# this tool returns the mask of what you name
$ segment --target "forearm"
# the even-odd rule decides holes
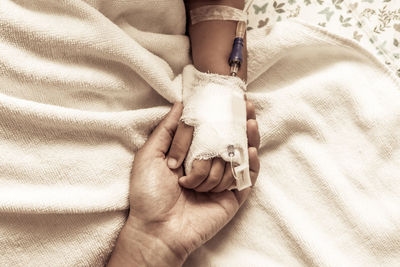
[[[228,63],[228,59],[231,51],[236,31],[237,21],[230,21],[226,20],[222,21],[205,21],[197,23],[193,25],[188,20],[189,28],[188,26],[191,43],[193,64],[199,71],[215,73],[225,75],[230,75],[230,67]],[[244,10],[244,0],[188,0],[186,1],[188,13],[192,9],[206,5],[225,5]],[[247,64],[246,39],[244,39],[243,58],[242,64],[237,76],[245,80],[247,79]]]

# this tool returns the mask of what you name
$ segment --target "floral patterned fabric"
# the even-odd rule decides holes
[[[333,32],[342,36],[353,39],[372,52],[400,77],[400,0],[290,0],[255,0],[249,10],[248,30],[265,27],[286,19],[297,18],[319,26],[324,27]]]

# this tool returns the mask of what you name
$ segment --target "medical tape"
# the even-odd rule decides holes
[[[207,5],[200,7],[196,8],[190,11],[191,24],[193,25],[200,22],[204,21],[217,20],[223,20],[242,21],[247,22],[247,13],[243,10],[223,5]]]
[[[243,190],[251,185],[248,160],[248,143],[246,131],[246,105],[244,97],[246,85],[240,78],[236,77],[200,72],[192,65],[187,65],[183,71],[183,100],[184,108],[182,113],[181,120],[186,124],[194,127],[192,143],[187,155],[185,162],[185,172],[190,174],[193,160],[204,160],[219,157],[230,164],[236,183],[229,189],[234,189]]]

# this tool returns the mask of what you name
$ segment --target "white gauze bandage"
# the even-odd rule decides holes
[[[246,104],[244,98],[244,92],[247,86],[240,78],[236,77],[214,74],[205,73],[198,71],[193,65],[189,65],[184,68],[183,75],[183,100],[184,108],[181,120],[188,125],[193,126],[194,130],[192,143],[185,161],[185,169],[186,173],[190,173],[193,160],[197,159],[202,160],[220,157],[227,162],[232,162],[234,172],[236,180],[236,185],[231,188],[241,190],[252,185],[249,174],[248,155],[247,137],[246,130]]]

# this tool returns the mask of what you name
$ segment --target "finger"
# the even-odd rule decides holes
[[[253,178],[257,178],[258,175],[260,170],[260,161],[258,155],[258,151],[255,147],[251,147],[248,149],[249,157],[249,166],[250,174],[254,174],[256,176]],[[256,181],[257,180],[252,180],[252,185],[254,185]]]
[[[170,111],[166,116],[155,129],[150,136],[148,140],[145,145],[147,149],[153,150],[155,152],[162,152],[164,155],[168,151],[174,136],[176,130],[178,126],[178,123],[182,113],[183,107],[182,103],[175,103]]]
[[[250,147],[248,151],[249,155],[250,176],[252,183],[253,187],[255,184],[259,173],[260,167],[260,163],[259,161],[257,149],[253,147]],[[235,190],[234,191],[235,195],[239,205],[241,206],[247,198],[251,191],[251,188],[247,188],[241,191]]]
[[[225,169],[223,177],[221,181],[212,191],[213,192],[221,192],[229,188],[232,184],[234,180],[234,177],[232,173],[231,167],[231,163],[226,163]]]
[[[175,135],[173,139],[171,147],[168,153],[168,159],[167,163],[169,168],[173,169],[177,168],[181,166],[191,145],[193,134],[193,127],[189,126],[182,122],[179,122]]]
[[[250,147],[254,147],[258,149],[260,144],[260,136],[259,132],[258,125],[257,121],[254,119],[249,119],[247,122],[247,128],[248,146]]]
[[[219,158],[215,158],[212,160],[212,164],[211,169],[208,176],[204,181],[204,182],[197,187],[196,186],[195,191],[200,192],[208,192],[215,187],[220,183],[224,173],[225,166],[225,162],[223,159]]]
[[[189,175],[181,177],[179,180],[179,184],[184,187],[190,189],[196,188],[199,185],[206,179],[210,171],[212,161],[210,160],[194,160],[192,164],[192,168],[189,174]]]
[[[246,104],[247,120],[254,119],[256,119],[256,116],[254,104],[248,100],[247,99]]]

